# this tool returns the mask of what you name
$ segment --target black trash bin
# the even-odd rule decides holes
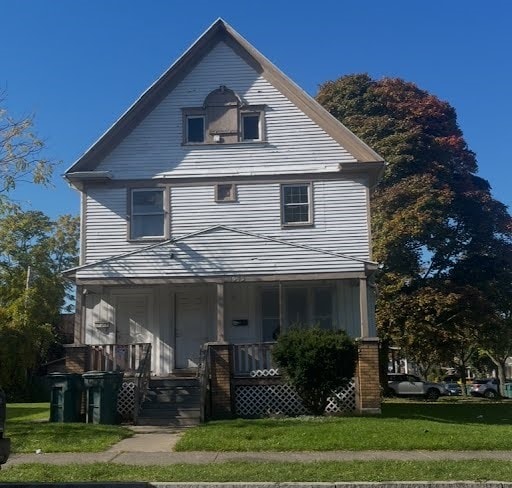
[[[0,469],[2,464],[6,463],[9,457],[10,453],[10,439],[5,437],[4,436],[6,416],[6,397],[2,389],[0,387]]]
[[[117,414],[117,398],[122,382],[123,376],[123,372],[105,371],[90,371],[82,375],[87,393],[86,410],[86,422],[98,424],[114,424],[119,423],[119,417]]]
[[[52,373],[47,376],[50,388],[50,422],[81,422],[81,411],[83,388],[83,381],[80,374],[72,373]]]

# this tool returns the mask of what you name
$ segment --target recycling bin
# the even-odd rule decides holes
[[[505,383],[504,388],[504,394],[505,398],[512,398],[512,383]]]
[[[118,393],[121,387],[123,376],[123,372],[107,371],[90,371],[82,375],[84,382],[87,397],[86,404],[86,422],[98,424],[114,424],[119,423],[119,417],[117,413],[117,399]]]
[[[50,422],[81,422],[81,412],[83,388],[83,381],[80,374],[72,373],[52,373],[47,376],[50,388]]]

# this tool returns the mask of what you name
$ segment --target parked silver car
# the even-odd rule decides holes
[[[446,392],[446,394],[450,396],[457,396],[462,395],[462,389],[460,385],[456,382],[443,382]]]
[[[486,398],[496,398],[500,396],[499,389],[499,380],[496,378],[489,378],[487,379],[473,380],[470,391],[471,396],[482,396]]]
[[[388,376],[388,387],[390,393],[401,396],[421,396],[429,400],[437,400],[442,395],[446,395],[447,393],[445,388],[442,384],[427,382],[414,375],[408,374],[390,373]]]

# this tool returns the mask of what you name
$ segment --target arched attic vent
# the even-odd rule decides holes
[[[240,97],[232,90],[223,85],[222,84],[219,88],[214,90],[208,94],[204,101],[203,106],[205,109],[210,106],[232,106],[234,105],[238,107],[243,104]]]
[[[215,142],[234,143],[239,141],[239,108],[243,105],[240,97],[232,90],[222,85],[219,88],[214,90],[206,97],[203,105],[208,123],[207,140],[210,142]]]

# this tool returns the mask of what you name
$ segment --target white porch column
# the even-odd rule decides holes
[[[367,284],[367,278],[360,278],[359,283],[360,312],[360,336],[364,338],[369,336],[369,330],[368,307]]]
[[[224,308],[224,282],[216,283],[216,288],[217,292],[216,297],[216,326],[217,336],[216,341],[220,343],[225,342],[225,326],[224,321],[225,317]]]

